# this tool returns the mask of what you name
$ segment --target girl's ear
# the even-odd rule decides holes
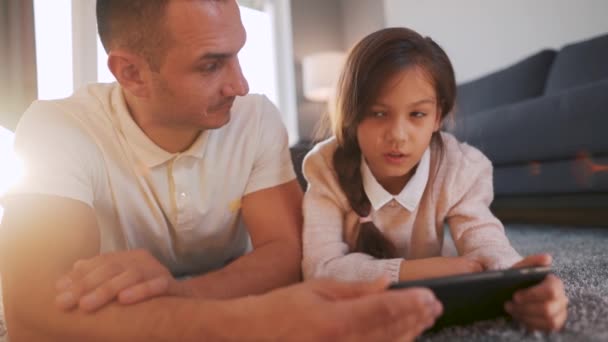
[[[441,125],[442,116],[441,107],[440,109],[438,106],[436,114],[437,112],[436,119],[434,125],[433,132],[437,132],[440,129]]]

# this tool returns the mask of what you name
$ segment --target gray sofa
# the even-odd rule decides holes
[[[458,86],[457,106],[454,121],[446,123],[446,129],[456,135],[459,139],[479,148],[492,160],[495,168],[494,174],[495,198],[493,209],[500,218],[507,221],[608,225],[608,34],[565,46],[559,51],[543,50],[515,64],[486,76]]]

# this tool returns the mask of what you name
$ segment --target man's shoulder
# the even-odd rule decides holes
[[[75,144],[84,143],[93,145],[92,133],[99,134],[110,124],[103,112],[105,111],[103,101],[109,100],[113,87],[112,85],[93,84],[81,89],[69,97],[61,99],[49,100],[38,100],[33,102],[23,114],[18,124],[16,132],[16,141],[22,141],[26,140],[34,142],[55,141],[55,142],[64,141]]]
[[[84,123],[93,119],[100,117],[100,115],[90,115],[93,113],[98,114],[106,111],[106,105],[110,102],[111,94],[115,86],[110,84],[92,84],[78,90],[72,95],[66,98],[50,100],[36,100],[30,105],[23,115],[21,120],[20,125],[27,124],[38,121],[49,121],[51,118],[55,125],[62,125],[60,124],[72,125],[77,122]]]

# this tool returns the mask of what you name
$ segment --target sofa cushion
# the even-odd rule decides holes
[[[608,172],[604,171],[602,165],[608,165],[608,157],[600,157],[581,155],[576,158],[562,161],[536,162],[499,167],[494,167],[494,190],[497,197],[508,195],[527,195],[580,193],[587,193],[591,192],[602,193],[608,192]]]
[[[290,147],[290,152],[293,165],[298,181],[303,190],[305,191],[307,187],[307,182],[303,175],[302,165],[303,163],[303,159],[313,146],[313,142],[307,140],[303,140]]]
[[[483,110],[539,96],[543,94],[549,71],[554,59],[556,52],[552,50],[543,50],[511,66],[478,79],[458,86],[457,92],[456,113],[457,116],[465,116]]]
[[[573,158],[583,151],[595,155],[608,155],[608,139],[606,139],[606,130],[608,126],[608,79],[585,86],[577,87],[559,94],[541,97],[469,115],[456,123],[454,134],[460,139],[482,150],[495,165],[515,164],[523,162],[561,160]]]
[[[545,91],[546,94],[554,94],[570,88],[598,81],[604,79],[608,79],[608,34],[588,40],[565,46],[557,55],[550,72]]]

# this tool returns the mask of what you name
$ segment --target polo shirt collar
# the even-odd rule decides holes
[[[427,184],[429,178],[430,160],[430,150],[428,147],[423,154],[414,174],[399,194],[394,196],[384,189],[378,182],[373,175],[366,162],[364,157],[362,157],[361,168],[364,190],[369,199],[374,210],[378,210],[394,199],[403,207],[411,212],[415,210],[419,204]]]
[[[160,165],[172,159],[181,153],[171,153],[163,149],[154,143],[141,129],[132,118],[125,100],[122,87],[117,84],[113,91],[112,98],[112,110],[123,136],[126,140],[136,157],[145,165],[150,168]],[[204,130],[195,141],[189,149],[180,154],[190,156],[200,159],[203,159],[207,138],[208,140],[209,130]]]

